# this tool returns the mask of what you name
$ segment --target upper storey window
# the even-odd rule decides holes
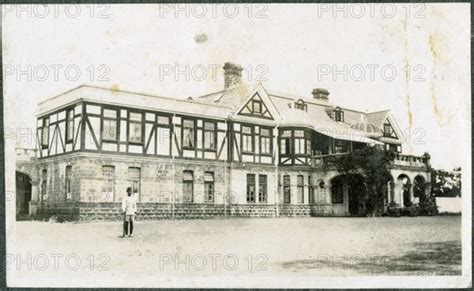
[[[142,143],[143,141],[142,128],[142,114],[140,113],[133,113],[131,112],[129,116],[129,142],[134,143]],[[114,129],[110,129],[110,134],[113,130]]]
[[[383,126],[383,133],[384,137],[398,138],[393,128],[388,120],[386,120]]]
[[[300,100],[296,101],[294,105],[295,109],[301,110],[303,111],[307,111],[307,105],[303,100],[299,99]]]
[[[344,122],[344,113],[341,109],[340,107],[336,107],[334,111],[334,120],[338,122]]]

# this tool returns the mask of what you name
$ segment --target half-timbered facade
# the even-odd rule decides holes
[[[298,215],[356,215],[359,208],[354,192],[357,185],[348,185],[334,168],[328,167],[329,157],[346,153],[365,146],[385,147],[398,153],[393,168],[393,180],[387,192],[386,203],[395,202],[408,205],[417,199],[416,181],[426,184],[430,177],[428,173],[429,156],[419,157],[401,155],[403,135],[389,110],[367,113],[332,105],[329,101],[329,91],[315,88],[309,98],[274,92],[259,84],[248,85],[240,83],[241,67],[227,62],[225,69],[225,88],[221,91],[184,100],[88,86],[81,86],[40,103],[37,119],[37,179],[30,203],[30,213],[40,215],[62,215],[76,219],[108,219],[120,217],[118,204],[128,187],[132,188],[140,204],[139,216],[150,219],[168,217],[203,217],[221,215],[261,216]]]

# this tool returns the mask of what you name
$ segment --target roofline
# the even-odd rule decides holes
[[[103,90],[105,91],[116,92],[124,93],[149,97],[166,99],[179,102],[191,103],[192,104],[197,104],[216,107],[220,108],[233,109],[230,107],[216,104],[212,104],[201,102],[197,102],[193,100],[189,100],[177,98],[160,96],[137,92],[128,91],[124,90],[115,90],[110,88],[106,88],[94,85],[88,85],[84,84],[79,86],[59,94],[42,101],[37,105],[41,105],[44,103],[55,99],[66,94],[81,88],[91,88]]]

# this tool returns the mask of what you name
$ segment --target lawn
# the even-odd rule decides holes
[[[96,280],[100,282],[111,279],[122,280],[127,277],[142,283],[170,277],[251,276],[313,276],[392,275],[461,275],[461,216],[443,216],[439,217],[363,218],[274,218],[258,219],[230,218],[226,219],[139,221],[135,223],[135,238],[120,238],[122,226],[120,222],[74,223],[56,223],[25,221],[17,222],[17,251],[10,251],[7,260],[9,267],[16,269],[21,276],[42,282],[51,276],[70,283],[79,280]]]

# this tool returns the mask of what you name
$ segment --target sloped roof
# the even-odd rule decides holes
[[[162,110],[174,113],[196,116],[211,117],[223,119],[228,117],[232,110],[232,108],[217,104],[211,104],[194,100],[187,100],[125,91],[86,85],[83,85],[76,88],[56,96],[49,98],[44,101],[39,103],[38,115],[44,115],[51,111],[67,106],[76,101],[81,100],[104,103],[114,105],[124,105],[136,108],[145,109],[153,109],[158,111]]]
[[[388,110],[381,110],[383,111],[379,111],[370,113],[367,114],[367,120],[379,128],[382,128],[382,126],[390,111]]]
[[[380,129],[390,110],[367,113],[341,107],[344,111],[344,122],[337,122],[330,117],[326,111],[336,107],[328,102],[265,89],[261,83],[256,84],[242,84],[223,90],[215,92],[188,100],[159,96],[85,85],[76,88],[54,97],[49,98],[39,104],[39,115],[43,115],[49,112],[66,106],[78,100],[101,102],[109,104],[122,105],[138,108],[159,110],[190,115],[225,119],[231,116],[236,117],[237,111],[252,94],[258,90],[265,93],[277,112],[278,116],[274,116],[275,120],[268,121],[254,117],[240,117],[253,122],[258,121],[264,124],[277,124],[278,120],[283,125],[290,125],[306,126],[326,135],[336,138],[364,142],[375,142],[367,137],[373,137],[370,130],[366,132],[365,128],[359,127],[351,128],[351,125],[365,117],[369,123]],[[301,100],[307,105],[307,111],[294,109],[294,103]],[[397,143],[401,141],[394,139],[386,142]]]

